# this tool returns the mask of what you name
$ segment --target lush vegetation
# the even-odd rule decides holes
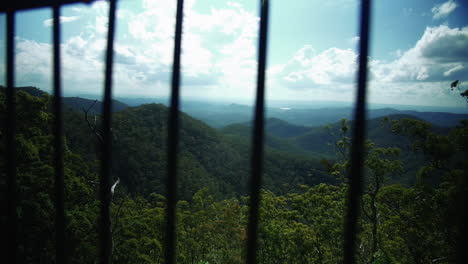
[[[468,125],[466,121],[451,129],[439,129],[426,122],[405,115],[373,120],[369,123],[369,139],[367,143],[366,176],[359,229],[357,253],[359,263],[453,263],[456,257],[457,223],[460,205],[457,201],[463,190],[461,186],[467,171]],[[278,119],[269,121],[264,169],[264,179],[260,215],[258,263],[342,263],[342,247],[348,161],[350,123],[345,120],[327,127],[312,129],[290,125]],[[249,127],[241,124],[216,130],[182,113],[179,161],[179,201],[177,205],[177,263],[242,263],[246,252],[248,201],[246,190],[249,174],[250,139],[248,135]],[[112,201],[113,263],[163,263],[165,197],[167,108],[161,105],[150,104],[137,107],[129,107],[115,113],[112,128],[114,152],[113,179],[121,178]],[[54,263],[54,214],[52,122],[54,118],[50,110],[51,96],[19,90],[16,95],[18,119],[17,136],[18,184],[19,204],[18,208],[19,224],[18,244],[20,263]],[[65,115],[65,180],[68,253],[71,263],[95,263],[98,257],[97,240],[99,205],[97,198],[99,165],[95,147],[99,144],[99,115],[94,114],[85,119],[83,112],[67,108]],[[5,200],[4,159],[0,159],[0,179],[1,201]],[[0,95],[0,120],[5,121],[5,97],[2,91]],[[0,153],[6,156],[4,144],[0,144]],[[5,226],[5,218],[2,214],[0,225]]]

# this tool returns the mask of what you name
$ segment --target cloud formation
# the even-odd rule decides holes
[[[434,27],[427,27],[421,37],[412,48],[405,51],[399,51],[396,59],[389,61],[378,60],[373,58],[369,59],[369,72],[374,94],[373,99],[382,101],[409,102],[418,98],[433,98],[429,94],[441,96],[437,100],[444,98],[448,100],[449,96],[441,87],[442,82],[449,82],[457,79],[466,80],[468,73],[468,27],[460,28],[451,28],[445,25]],[[353,50],[348,49],[330,48],[319,53],[310,45],[305,45],[295,53],[287,63],[271,66],[268,72],[270,79],[269,83],[277,93],[281,95],[281,87],[303,94],[307,93],[309,97],[319,94],[323,96],[329,96],[336,99],[343,98],[352,99],[356,75],[358,54]]]
[[[238,3],[228,2],[223,6],[200,13],[194,9],[195,0],[190,0],[185,3],[184,13],[185,17],[184,23],[182,49],[182,76],[183,92],[187,95],[203,95],[235,97],[248,96],[253,93],[256,73],[256,47],[259,18]],[[117,33],[114,51],[114,85],[117,93],[151,96],[168,94],[172,64],[175,2],[142,0],[142,6],[138,9],[120,9],[118,13]],[[66,91],[93,94],[100,93],[104,69],[103,59],[106,46],[107,20],[108,3],[99,1],[85,8],[73,8],[74,16],[60,17],[61,24],[81,19],[83,24],[82,31],[62,42],[62,61],[64,86]],[[16,53],[19,80],[22,85],[35,85],[47,90],[51,87],[50,79],[51,44],[20,38]],[[52,26],[52,19],[43,21],[44,26]]]
[[[468,45],[468,27],[460,28],[450,28],[444,25],[436,27],[427,27],[423,35],[417,42],[414,47],[401,54],[401,56],[395,60],[390,62],[372,61],[372,71],[374,78],[387,82],[433,81],[438,81],[454,79],[461,79],[468,74],[467,64],[468,60],[468,51],[466,48]]]
[[[79,19],[79,16],[60,16],[60,23],[66,23],[75,21]],[[47,19],[43,21],[43,26],[47,27],[51,27],[53,23],[53,19]]]
[[[458,3],[452,0],[448,0],[448,1],[441,4],[439,4],[433,7],[431,10],[433,14],[433,19],[438,20],[436,19],[441,19],[446,17],[450,14],[458,7]]]
[[[198,11],[194,8],[195,0],[191,0],[186,3],[184,14],[182,65],[182,95],[218,98],[252,98],[255,92],[257,64],[256,52],[259,17],[250,10],[246,10],[240,3],[228,2],[220,6]],[[152,96],[167,95],[169,91],[172,62],[175,6],[174,1],[160,1],[142,0],[142,6],[137,9],[120,9],[114,53],[114,86],[117,95]],[[371,86],[375,100],[390,102],[429,97],[427,93],[439,94],[440,82],[458,79],[465,80],[468,75],[468,27],[460,28],[443,25],[426,28],[420,38],[410,49],[396,51],[396,58],[389,61],[373,58],[369,59]],[[356,50],[333,47],[321,50],[306,43],[283,62],[268,67],[267,78],[267,96],[273,99],[292,99],[353,100],[358,56]],[[74,10],[74,16],[60,19],[62,23],[74,21],[79,18],[83,25],[82,30],[62,42],[63,79],[65,91],[77,93],[98,94],[102,91],[104,66],[103,61],[106,46],[107,18],[107,2],[99,1],[89,7]],[[17,52],[18,84],[39,86],[46,89],[51,86],[51,44],[18,38]],[[359,37],[342,39],[346,43],[358,43]],[[438,10],[449,10],[441,4]],[[448,96],[442,92],[439,96]]]
[[[341,83],[351,83],[356,67],[356,53],[349,49],[330,48],[318,54],[315,49],[310,45],[306,45],[296,52],[291,60],[275,72],[277,78],[287,87],[305,89],[312,89],[319,85],[331,85]]]

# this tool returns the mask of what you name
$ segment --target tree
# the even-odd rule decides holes
[[[48,95],[33,96],[21,90],[17,90],[16,97],[17,119],[21,121],[17,125],[16,135],[17,155],[17,181],[19,202],[17,206],[18,218],[18,239],[19,263],[55,263],[55,256],[54,252],[55,242],[54,213],[55,215],[53,181],[54,170],[52,125],[54,117],[49,108],[51,99]],[[96,180],[96,175],[92,173],[93,164],[87,162],[79,155],[75,153],[65,143],[64,150],[64,168],[66,222],[67,238],[65,242],[69,250],[68,254],[72,263],[92,263],[96,259],[97,251],[94,245],[97,238],[94,231],[96,227],[95,220],[98,214],[98,206],[95,200],[93,187],[88,183]],[[6,114],[4,93],[0,90],[0,120],[4,120]],[[3,158],[0,162],[0,175],[5,172]],[[0,144],[0,153],[5,154],[4,145]],[[4,134],[3,125],[0,129],[0,136]],[[2,174],[0,179],[4,179]]]
[[[468,89],[464,91],[459,89],[460,85],[461,85],[459,80],[455,80],[455,81],[451,83],[450,88],[452,91],[455,90],[459,91],[460,92],[460,96],[466,100],[468,104]]]
[[[403,165],[401,161],[395,159],[400,154],[400,149],[396,148],[376,148],[373,142],[368,141],[366,145],[367,153],[366,159],[364,165],[367,169],[367,182],[364,189],[364,195],[369,197],[369,202],[367,203],[370,208],[370,213],[366,207],[366,203],[362,204],[363,215],[371,222],[371,239],[370,260],[371,264],[375,260],[375,256],[380,246],[378,245],[379,241],[378,230],[379,218],[377,201],[377,197],[379,194],[386,181],[387,176],[393,173],[400,172],[403,170]]]
[[[421,226],[421,230],[427,230],[419,234],[427,234],[431,236],[427,241],[434,241],[429,245],[425,246],[426,250],[436,244],[432,251],[439,255],[426,254],[433,257],[427,260],[444,258],[451,262],[456,262],[457,243],[459,245],[458,252],[458,259],[465,259],[466,253],[462,245],[466,245],[466,209],[468,186],[467,174],[468,168],[468,126],[468,121],[464,120],[447,134],[436,134],[429,124],[423,121],[410,119],[402,119],[400,120],[390,120],[393,132],[405,135],[411,139],[413,151],[423,153],[428,163],[422,165],[418,173],[418,182],[414,189],[418,194],[416,201],[424,199],[428,213],[425,213],[430,220],[425,226]]]
[[[385,183],[388,176],[402,171],[403,165],[401,161],[396,159],[400,153],[400,149],[396,148],[381,148],[376,146],[371,140],[367,140],[365,144],[366,154],[364,165],[366,171],[365,178],[364,195],[361,202],[361,206],[364,218],[364,224],[369,221],[371,228],[369,241],[364,241],[361,247],[361,254],[363,258],[368,258],[371,263],[375,260],[375,255],[380,248],[378,231],[379,217],[377,201],[377,197]],[[340,124],[341,138],[335,144],[338,159],[329,169],[331,174],[343,178],[349,169],[349,160],[350,138],[348,137],[349,123],[346,119],[341,119]]]

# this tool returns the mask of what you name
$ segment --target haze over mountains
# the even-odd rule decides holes
[[[267,101],[266,114],[267,118],[277,118],[299,126],[320,126],[339,121],[341,118],[352,119],[353,108],[351,103],[339,102],[308,102],[286,101]],[[181,101],[181,110],[186,113],[202,121],[215,128],[220,128],[232,124],[252,121],[253,108],[248,102],[238,103],[234,103],[222,100],[218,101],[197,99],[189,99]],[[415,106],[371,104],[368,110],[368,119],[392,115],[409,115],[430,122],[439,126],[449,127],[457,125],[459,121],[468,118],[468,108],[435,107],[423,106]],[[152,103],[160,103],[167,106],[169,101],[165,98],[133,98],[117,97],[116,104],[121,108],[123,103],[129,106],[135,106]]]
[[[287,122],[293,125],[310,127],[321,126],[336,122],[343,118],[352,120],[353,108],[349,105],[352,103],[334,102],[304,102],[282,101],[267,102],[266,117],[279,119]],[[193,100],[190,99],[181,101],[181,110],[191,116],[204,122],[210,126],[217,128],[221,128],[230,125],[240,123],[251,122],[253,115],[253,107],[247,104],[235,103],[221,100],[216,102],[212,100],[203,100],[199,99]],[[444,107],[412,106],[392,105],[369,105],[367,118],[370,119],[392,115],[408,115],[434,124],[438,126],[447,127],[456,126],[460,120],[468,119],[468,109]],[[164,98],[135,98],[117,97],[113,102],[114,111],[120,111],[126,108],[145,104],[158,103],[168,106],[168,100]],[[102,104],[99,99],[94,103],[95,99],[90,99],[88,95],[88,98],[78,97],[64,97],[64,103],[73,109],[79,111],[90,108],[90,113],[101,113]],[[46,93],[39,89],[34,87],[20,87],[20,89],[35,96],[41,95]]]

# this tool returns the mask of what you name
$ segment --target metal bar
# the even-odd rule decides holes
[[[14,1],[3,1],[0,5],[0,12],[4,13],[8,11],[9,10],[22,10],[40,8],[49,7],[53,6],[57,4],[62,5],[74,4],[79,3],[89,4],[97,0],[57,0],[59,1],[53,0],[16,0]]]
[[[112,81],[113,59],[115,24],[116,8],[117,0],[110,0],[109,12],[107,44],[105,74],[103,109],[102,134],[101,151],[101,164],[100,193],[100,207],[101,211],[100,232],[100,264],[108,264],[111,262],[112,250],[112,235],[110,214],[111,198],[111,182],[112,150],[112,133],[111,129],[112,115]]]
[[[457,263],[460,264],[466,263],[466,261],[468,258],[468,252],[466,249],[466,245],[468,245],[468,228],[466,224],[466,220],[468,219],[468,180],[466,176],[468,169],[468,165],[465,161],[464,168],[465,177],[462,178],[461,183],[458,187],[458,205],[459,213],[457,221],[459,233],[457,239]]]
[[[259,207],[261,197],[260,196],[260,190],[262,182],[264,141],[264,106],[265,84],[265,73],[267,53],[267,41],[269,2],[268,0],[260,0],[260,30],[258,52],[257,90],[256,98],[254,124],[252,142],[251,172],[250,193],[249,215],[247,249],[247,253],[246,264],[256,264],[257,250]]]
[[[14,45],[15,23],[15,11],[9,10],[6,17],[6,31],[7,35],[6,48],[6,115],[5,129],[6,133],[6,151],[5,156],[6,160],[7,184],[7,223],[6,227],[7,239],[7,263],[16,263],[17,259],[17,211],[17,193],[16,170],[16,144],[15,140],[16,126],[15,88],[14,71]]]
[[[171,98],[168,124],[168,165],[167,186],[166,184],[167,192],[166,221],[165,261],[166,264],[171,264],[175,263],[176,257],[176,214],[177,192],[177,157],[179,138],[179,114],[180,80],[180,68],[182,33],[183,17],[183,0],[178,0],[177,3],[176,17],[175,34],[173,60]]]
[[[61,59],[60,54],[60,7],[57,3],[53,8],[53,70],[54,92],[54,101],[53,109],[55,118],[54,123],[54,139],[55,151],[54,156],[55,162],[54,166],[55,170],[55,194],[56,220],[55,224],[56,232],[56,263],[66,263],[65,244],[65,236],[64,187],[64,181],[63,136],[62,96],[60,63]]]
[[[365,157],[365,150],[364,145],[366,129],[366,95],[367,73],[370,22],[370,12],[371,4],[370,0],[361,0],[360,29],[359,56],[359,62],[356,107],[355,106],[353,133],[350,156],[351,162],[349,178],[349,187],[347,201],[347,220],[345,225],[344,244],[344,263],[354,264],[356,262],[355,258],[355,254],[357,231],[357,221],[359,217],[360,209],[359,202],[362,194],[363,176],[363,165]]]
[[[457,239],[457,263],[460,264],[466,263],[468,256],[467,246],[468,244],[468,229],[467,225],[468,213],[468,169],[468,165],[465,161],[464,166],[464,176],[459,184],[457,192],[458,192],[457,203],[458,210],[457,223],[459,232]]]

